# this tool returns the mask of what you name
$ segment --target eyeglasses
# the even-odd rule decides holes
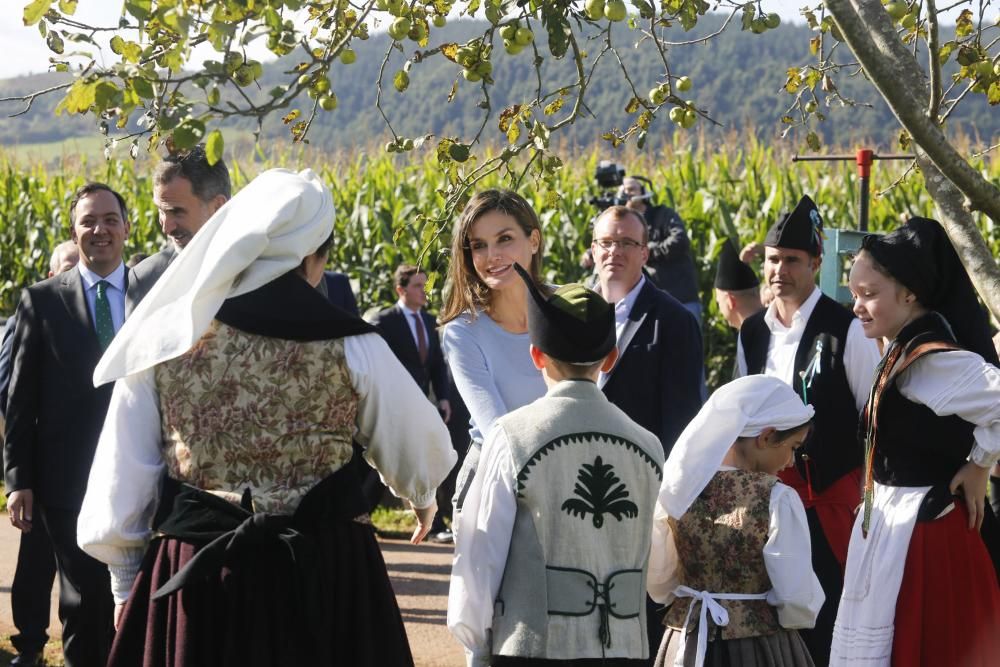
[[[645,244],[635,240],[627,238],[620,239],[602,238],[600,239],[595,239],[594,243],[601,248],[605,250],[610,250],[616,246],[621,249],[627,251],[637,249],[643,247]]]

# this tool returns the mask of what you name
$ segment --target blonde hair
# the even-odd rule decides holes
[[[475,271],[468,236],[474,223],[485,214],[496,211],[514,218],[526,236],[530,237],[532,231],[537,231],[539,236],[539,247],[532,257],[528,271],[537,287],[541,285],[540,272],[543,252],[542,231],[538,216],[532,207],[523,197],[510,190],[490,189],[477,194],[466,205],[453,230],[451,256],[448,274],[449,287],[445,306],[439,318],[440,324],[446,324],[467,310],[474,318],[477,310],[489,310],[492,297],[491,291]]]

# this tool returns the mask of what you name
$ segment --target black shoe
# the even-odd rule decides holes
[[[9,664],[13,667],[36,667],[44,664],[43,656],[41,652],[27,652],[25,653],[21,653],[14,657]]]

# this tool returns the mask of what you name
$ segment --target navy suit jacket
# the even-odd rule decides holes
[[[46,506],[78,511],[82,501],[94,453],[110,400],[113,382],[95,389],[92,379],[94,369],[102,353],[87,304],[82,279],[77,267],[24,289],[17,313],[18,322],[14,334],[14,356],[7,407],[4,452],[5,491],[8,495],[15,490],[33,489],[36,503]]]
[[[620,357],[612,371],[602,381],[601,385],[606,396],[633,420],[659,437],[664,450],[668,456],[676,439],[699,410],[703,402],[703,353],[701,333],[695,317],[674,298],[658,288],[647,278],[639,293],[619,342]]]
[[[378,312],[372,320],[393,352],[411,375],[424,393],[428,394],[432,386],[437,400],[446,400],[450,397],[448,385],[447,368],[442,352],[434,318],[422,310],[421,315],[428,340],[428,355],[426,365],[420,362],[417,345],[406,318],[407,314],[397,304]]]
[[[355,315],[359,315],[359,312],[355,296],[352,290],[348,276],[345,274],[332,271],[325,271],[323,280],[321,281],[319,289],[327,298],[330,303],[342,309]]]

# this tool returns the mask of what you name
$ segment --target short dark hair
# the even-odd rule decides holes
[[[616,220],[620,220],[632,216],[639,221],[642,227],[642,242],[647,243],[649,239],[649,225],[642,213],[623,205],[613,205],[602,212],[594,221],[592,228],[592,234],[596,229],[596,225],[602,220],[606,218]]]
[[[573,379],[578,379],[589,378],[595,372],[600,370],[604,363],[604,359],[588,364],[573,363],[560,360],[546,353],[548,359],[546,363],[550,364],[566,378]]]
[[[232,195],[230,176],[224,160],[220,158],[214,165],[209,165],[203,144],[199,144],[191,149],[166,156],[154,169],[153,181],[156,185],[168,183],[179,176],[189,181],[194,195],[204,202],[208,202],[221,194],[228,200]]]
[[[418,274],[426,274],[426,272],[415,265],[402,264],[397,267],[394,273],[394,286],[403,288],[407,287],[412,277]]]
[[[334,232],[332,229],[331,232],[327,238],[323,241],[313,254],[318,255],[328,256],[331,247],[334,239]]]
[[[89,182],[77,189],[70,203],[69,209],[71,225],[75,223],[75,210],[81,199],[96,192],[103,191],[111,193],[116,199],[119,205],[123,222],[128,220],[127,206],[123,197],[116,191],[106,184],[98,182]]]

